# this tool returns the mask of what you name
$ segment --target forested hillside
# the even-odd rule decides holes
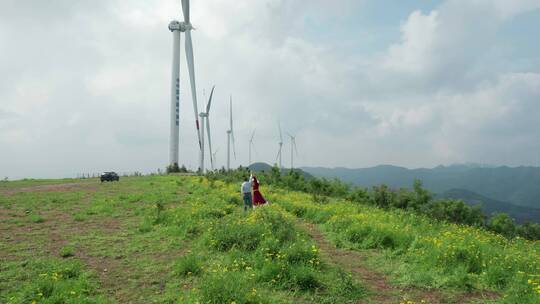
[[[361,186],[368,187],[385,184],[392,188],[411,188],[415,179],[421,180],[425,188],[436,194],[441,195],[448,191],[455,189],[461,189],[469,192],[460,197],[456,197],[454,192],[453,198],[458,198],[468,201],[471,191],[490,200],[483,201],[487,212],[495,211],[511,213],[521,221],[526,220],[518,215],[524,210],[510,205],[540,209],[540,168],[536,167],[500,167],[492,168],[463,165],[458,165],[445,167],[441,166],[430,169],[409,169],[401,167],[384,165],[375,167],[358,169],[336,168],[306,167],[301,169],[315,176],[329,178],[339,178],[346,182]],[[497,201],[506,205],[490,205],[492,201]],[[532,210],[531,214],[537,214],[538,210]],[[535,221],[540,222],[540,218],[535,217]],[[513,214],[510,210],[517,210]],[[470,200],[471,203],[478,200]]]

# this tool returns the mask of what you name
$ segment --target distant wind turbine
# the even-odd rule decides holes
[[[216,166],[217,168],[217,159],[216,161],[217,157],[216,159],[217,152],[219,151],[219,148],[217,148],[212,154],[213,166]],[[214,170],[214,167],[211,169]]]
[[[282,169],[282,152],[283,140],[281,128],[280,124],[278,121],[279,135],[280,135],[279,148],[278,153],[276,158],[276,162],[278,162],[279,168],[280,169]]]
[[[249,141],[249,160],[248,165],[249,167],[252,163],[252,148],[255,149],[253,141],[255,133],[255,129],[252,133],[251,137]]]
[[[235,148],[234,139],[233,123],[232,108],[232,95],[230,98],[230,121],[229,130],[227,130],[228,139],[227,146],[227,170],[230,170],[230,153],[231,143],[232,141],[233,152],[235,160],[236,158]]]
[[[294,154],[296,153],[297,157],[298,155],[298,154],[296,142],[296,137],[288,133],[286,134],[290,137],[291,145],[291,172],[294,168]]]
[[[209,114],[213,95],[215,87],[213,85],[210,95],[206,108],[206,111],[199,114],[201,118],[201,138],[200,161],[200,174],[204,174],[205,170],[204,159],[204,144],[205,142],[204,137],[204,133],[205,123],[207,129],[208,137],[209,153],[211,164],[212,171],[213,169],[212,153],[211,142],[210,126],[209,119]]]

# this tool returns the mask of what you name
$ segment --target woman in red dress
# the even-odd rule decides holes
[[[254,207],[257,206],[261,206],[267,203],[266,202],[266,201],[262,195],[259,190],[259,182],[254,174],[253,176],[252,174],[252,178],[253,198],[253,203]]]

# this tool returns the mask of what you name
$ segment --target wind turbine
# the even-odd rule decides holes
[[[212,152],[211,145],[210,127],[209,118],[209,113],[215,86],[213,86],[210,95],[206,108],[206,112],[202,112],[198,115],[201,117],[201,138],[200,161],[200,174],[204,174],[205,170],[204,163],[204,134],[205,122],[206,124],[208,136],[209,152],[212,170],[213,170]]]
[[[213,166],[215,165],[217,166],[216,156],[218,151],[219,151],[219,148],[217,148],[212,154],[212,158]],[[211,169],[214,170],[214,168]]]
[[[180,33],[185,32],[185,44],[186,58],[190,79],[192,98],[194,109],[196,127],[199,143],[199,148],[202,149],[201,135],[199,127],[195,78],[194,67],[193,47],[191,36],[191,31],[193,27],[190,22],[190,15],[189,0],[182,0],[182,9],[184,17],[184,21],[180,22],[176,20],[171,21],[168,27],[173,35],[173,52],[170,99],[170,149],[169,153],[170,165],[178,165],[179,127],[179,119],[180,79]]]
[[[298,157],[298,153],[296,143],[296,137],[288,133],[286,134],[290,137],[291,143],[291,172],[294,168],[294,153],[292,152],[295,152]]]
[[[254,150],[253,138],[254,140],[255,131],[256,130],[254,130],[249,141],[249,161],[248,165],[249,167],[252,163],[251,164],[252,156],[251,158],[252,153],[251,155],[252,148],[252,146]]]
[[[230,153],[231,139],[232,141],[232,142],[234,157],[236,159],[235,147],[234,142],[233,121],[232,114],[232,95],[230,98],[230,128],[227,132],[228,139],[227,146],[227,170],[230,170]]]
[[[279,166],[279,169],[282,169],[282,152],[283,140],[281,128],[279,121],[278,123],[279,133],[280,137],[279,146],[278,155],[277,153],[276,161],[280,161],[278,162]]]

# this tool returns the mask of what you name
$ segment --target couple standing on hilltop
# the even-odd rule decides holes
[[[245,178],[243,184],[242,182],[241,191],[243,196],[244,206],[244,212],[249,208],[254,208],[258,206],[261,206],[267,203],[267,202],[262,195],[259,190],[259,182],[255,175],[252,172],[249,178]]]

